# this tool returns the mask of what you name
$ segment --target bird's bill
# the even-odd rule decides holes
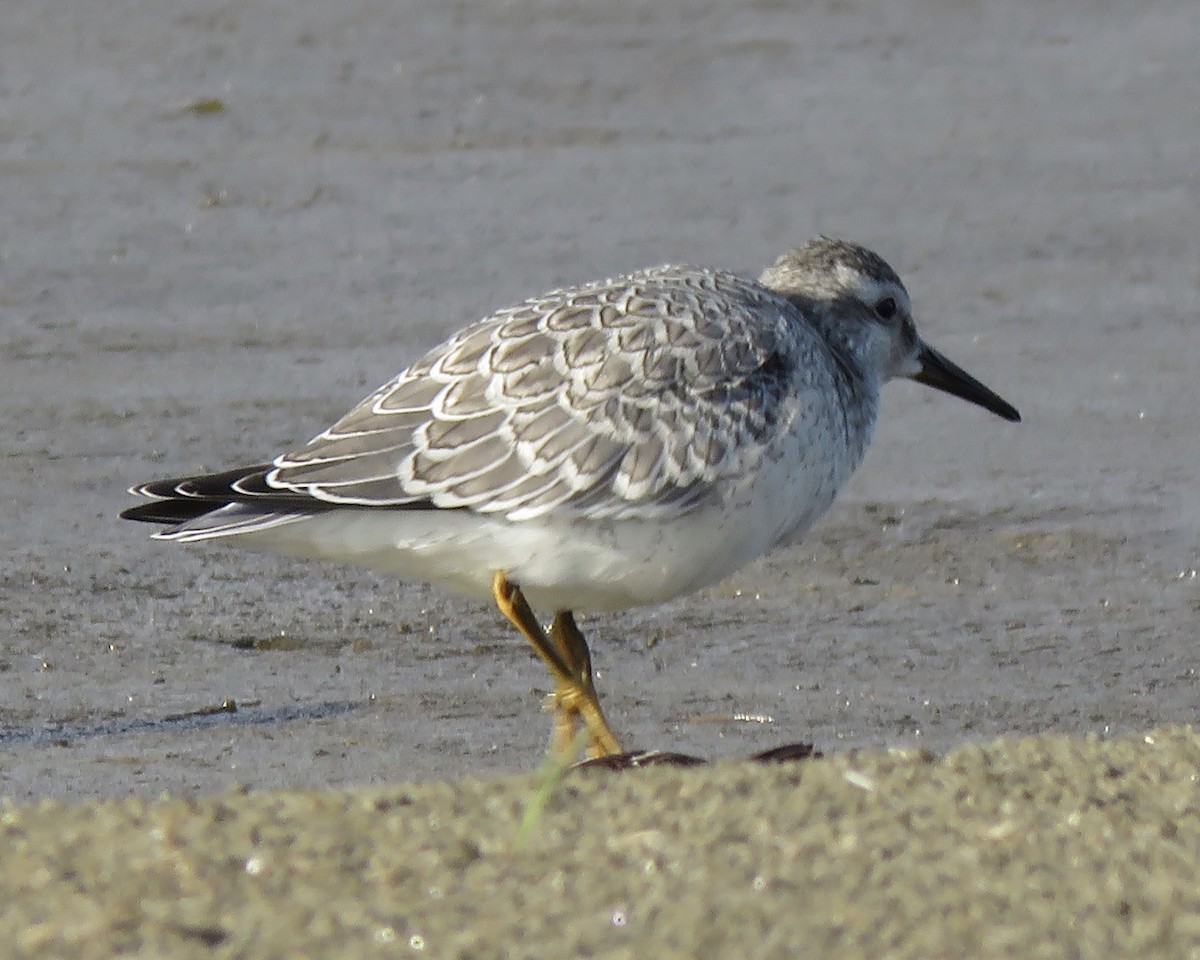
[[[1021,418],[1018,411],[998,395],[932,348],[922,343],[917,357],[921,369],[911,379],[978,405],[1011,422],[1019,422]]]

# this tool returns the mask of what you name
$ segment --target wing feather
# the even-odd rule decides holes
[[[563,508],[594,517],[660,516],[694,508],[723,478],[753,468],[764,435],[781,413],[787,373],[779,358],[796,354],[795,307],[756,283],[724,272],[670,267],[544,295],[480,321],[436,348],[305,447],[277,459],[267,483],[321,500],[357,489],[364,505],[391,505],[422,501],[441,508],[462,507],[526,518]],[[395,484],[385,478],[389,462]]]
[[[554,291],[479,321],[435,348],[301,448],[278,457],[273,464],[206,478],[185,478],[141,489],[150,496],[205,499],[212,509],[223,503],[255,504],[280,516],[342,503],[366,507],[465,508],[525,521],[555,510],[591,518],[665,517],[687,512],[708,500],[723,480],[754,470],[765,453],[764,441],[781,416],[790,416],[788,378],[804,350],[804,319],[789,302],[756,283],[728,273],[688,267],[664,267],[582,287]],[[242,510],[210,525],[235,527],[246,521]]]

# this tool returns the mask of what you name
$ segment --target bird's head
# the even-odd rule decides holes
[[[1011,422],[1020,421],[1019,411],[923,341],[915,326],[909,294],[895,271],[877,254],[856,244],[823,236],[783,255],[760,275],[760,283],[793,301],[864,374],[875,376],[880,383],[902,376],[972,402]]]

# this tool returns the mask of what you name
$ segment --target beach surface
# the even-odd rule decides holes
[[[1,934],[9,957],[297,957],[779,957],[1195,957],[1200,946],[1200,737],[1190,730],[1166,729],[1118,741],[1055,735],[958,748],[942,758],[925,751],[847,752],[822,760],[770,767],[728,763],[702,769],[572,773],[561,779],[531,776],[333,790],[228,792],[199,798],[114,799],[67,807],[55,801],[0,809]]]

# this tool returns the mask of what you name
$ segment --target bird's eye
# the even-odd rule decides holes
[[[874,311],[881,320],[888,321],[892,320],[895,316],[897,312],[897,304],[894,298],[890,297],[885,297],[876,302],[874,306]]]

